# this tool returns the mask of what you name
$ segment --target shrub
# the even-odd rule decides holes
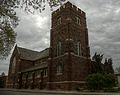
[[[88,76],[86,80],[88,89],[93,90],[102,90],[107,88],[111,88],[115,86],[115,77],[113,75],[109,74],[105,74],[95,73],[97,74],[92,74]]]

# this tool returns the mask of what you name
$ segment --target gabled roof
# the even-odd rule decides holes
[[[29,49],[18,47],[17,46],[18,53],[21,59],[23,59],[33,61],[46,57],[50,56],[49,55],[49,48],[46,49],[40,52],[31,50]]]
[[[39,65],[40,66],[35,66],[31,68],[26,69],[22,71],[20,71],[24,73],[25,72],[29,72],[41,69],[41,68],[44,69],[42,68],[47,68],[48,66],[47,62],[45,62]]]

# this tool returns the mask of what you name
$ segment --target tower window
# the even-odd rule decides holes
[[[80,25],[81,23],[80,18],[78,17],[76,17],[76,23]]]
[[[80,56],[81,54],[81,46],[80,42],[77,42],[77,55]]]
[[[58,64],[57,67],[57,75],[64,73],[63,72],[63,65],[62,64]]]
[[[61,55],[61,51],[62,53],[61,48],[61,43],[60,41],[57,45],[57,56]]]
[[[57,23],[59,26],[62,22],[62,20],[60,16],[57,21]]]

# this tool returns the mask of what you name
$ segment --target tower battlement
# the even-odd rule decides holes
[[[74,5],[68,1],[68,2],[64,4],[58,9],[52,13],[52,16],[54,16],[58,14],[66,8],[69,9],[74,10],[72,11],[78,12],[78,14],[85,17],[85,15],[86,15],[84,11],[83,11],[79,8]]]

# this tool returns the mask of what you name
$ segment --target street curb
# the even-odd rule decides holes
[[[16,89],[0,89],[0,91],[6,91],[19,92],[32,93],[40,93],[53,94],[60,94],[71,95],[69,94],[76,95],[120,95],[120,93],[113,93],[99,92],[83,92],[69,91],[55,91],[43,90],[45,91],[39,90],[41,91],[35,90],[24,90],[20,89],[22,90]]]

